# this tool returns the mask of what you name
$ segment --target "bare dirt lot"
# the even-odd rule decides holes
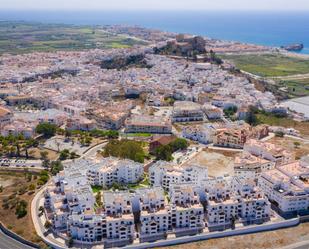
[[[228,237],[219,239],[214,239],[191,243],[168,247],[161,247],[164,249],[188,249],[186,248],[195,249],[258,249],[276,249],[292,244],[309,239],[309,223],[303,223],[296,227],[266,232],[232,237]]]
[[[232,175],[233,173],[233,164],[234,158],[231,156],[226,156],[223,154],[219,152],[215,152],[211,150],[204,150],[197,154],[197,155],[187,162],[184,164],[196,164],[207,167],[208,169],[208,173],[210,177],[215,177],[222,176],[226,174]]]
[[[0,221],[9,229],[28,240],[38,244],[43,245],[40,238],[36,234],[32,221],[30,211],[31,201],[34,196],[34,191],[30,191],[30,185],[37,183],[37,177],[28,173],[5,172],[1,171],[0,174],[0,183],[3,187],[3,190],[0,194]],[[27,213],[24,217],[18,218],[16,214],[16,210],[14,207],[18,201],[19,200],[26,201],[27,205],[26,209]],[[10,203],[9,207],[5,207],[5,203]]]
[[[268,141],[269,142],[270,142],[285,148],[290,151],[293,151],[295,155],[296,160],[297,159],[301,158],[301,157],[309,154],[309,143],[301,140],[288,137],[275,137]]]

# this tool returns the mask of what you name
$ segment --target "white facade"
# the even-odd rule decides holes
[[[234,162],[234,175],[240,178],[249,179],[257,179],[262,172],[273,169],[275,166],[275,162],[270,161],[265,159],[254,156],[247,152],[243,152],[240,156],[236,156]]]
[[[271,201],[274,202],[281,212],[285,213],[301,211],[307,210],[309,207],[309,186],[308,182],[309,178],[309,171],[308,167],[301,164],[302,163],[298,161],[280,166],[273,170],[262,173],[259,179],[258,184],[259,186]]]
[[[203,206],[200,201],[197,186],[191,184],[185,183],[180,184],[174,184],[170,187],[171,211],[171,228],[177,233],[196,233],[200,231],[204,228],[205,224],[204,219],[204,210]]]
[[[171,184],[176,183],[189,183],[198,184],[204,180],[208,178],[208,172],[207,167],[195,166],[196,165],[183,166],[179,166],[173,163],[169,163],[164,161],[158,161],[149,168],[149,174],[150,182],[152,186],[162,186],[165,190],[169,190]]]
[[[131,183],[135,183],[139,181],[142,177],[144,172],[143,169],[143,164],[135,162],[131,160],[119,160],[115,158],[106,158],[93,165],[87,170],[87,176],[88,182],[92,185],[96,185],[105,187],[110,186],[114,183],[126,184]]]
[[[205,183],[204,187],[207,203],[206,217],[207,225],[210,230],[222,230],[234,226],[236,222],[253,223],[261,223],[270,218],[270,204],[259,188],[257,188],[253,182],[244,182],[237,178],[217,178],[219,179],[210,180]]]
[[[193,126],[185,127],[182,131],[182,136],[185,138],[195,141],[205,144],[208,144],[213,142],[213,139],[216,132],[216,128],[211,125],[203,125],[199,126]]]
[[[148,188],[142,189],[136,191],[136,199],[137,197],[139,202],[140,218],[140,223],[139,230],[141,241],[153,240],[155,238],[157,239],[165,237],[167,232],[169,228],[169,216],[170,218],[169,206],[166,198],[165,198],[163,189],[160,187],[156,187],[152,188]]]
[[[145,133],[164,134],[168,134],[172,133],[172,125],[170,120],[168,119],[164,119],[161,117],[150,116],[142,115],[136,115],[126,120],[125,125],[125,132],[128,133]]]
[[[244,151],[251,153],[251,154],[265,159],[276,163],[276,165],[285,164],[290,162],[294,159],[292,153],[276,145],[266,142],[259,141],[254,139],[251,139],[245,143],[244,146]]]
[[[174,103],[174,106],[172,114],[172,122],[182,122],[199,121],[203,121],[204,119],[204,114],[200,105],[196,103],[187,101],[178,101]]]

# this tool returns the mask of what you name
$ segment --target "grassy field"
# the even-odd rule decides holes
[[[267,124],[273,126],[280,126],[288,128],[293,128],[300,131],[302,135],[306,136],[307,138],[309,135],[309,122],[300,122],[293,120],[289,118],[281,118],[273,116],[274,115],[257,114],[257,118],[259,123]]]
[[[306,79],[292,80],[283,80],[277,81],[279,86],[279,87],[283,87],[285,91],[287,91],[288,94],[290,98],[297,97],[308,96],[309,94],[309,78],[304,78]]]
[[[271,77],[286,76],[300,74],[304,74],[309,73],[309,60],[299,58],[289,57],[283,55],[277,54],[259,54],[261,55],[253,54],[246,55],[223,55],[219,57],[230,60],[234,62],[239,69],[246,71],[250,73],[264,77]]]
[[[142,44],[141,42],[131,38],[113,34],[107,32],[98,26],[81,26],[58,24],[47,24],[18,22],[0,22],[0,54],[7,53],[18,54],[23,53],[51,51],[64,50],[80,50],[96,48],[104,49],[113,48],[125,48],[130,47],[136,44]]]

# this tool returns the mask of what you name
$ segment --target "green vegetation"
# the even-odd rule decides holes
[[[75,152],[71,152],[67,149],[65,149],[61,151],[59,156],[59,160],[62,161],[69,159],[74,159],[79,157]]]
[[[237,111],[237,109],[238,111],[237,106],[231,106],[229,107],[225,109],[224,108],[224,113],[227,117],[231,118]]]
[[[112,156],[121,158],[125,158],[130,159],[137,162],[143,163],[146,156],[145,152],[143,148],[143,143],[141,142],[130,140],[125,139],[121,140],[111,140],[105,147],[103,153],[102,153],[104,157]]]
[[[142,181],[139,182],[135,184],[128,184],[128,189],[132,189],[133,190],[141,188],[149,187],[150,185],[149,179],[148,175],[145,174]]]
[[[38,181],[38,185],[43,185],[47,183],[49,179],[49,172],[47,170],[43,170],[42,172],[41,170]]]
[[[144,179],[138,182],[133,184],[129,184],[113,183],[113,184],[110,189],[113,191],[117,191],[116,190],[120,191],[125,190],[129,190],[133,191],[137,189],[148,187],[150,186],[149,178],[147,174],[144,174],[143,178]]]
[[[304,79],[278,80],[277,82],[279,87],[281,88],[289,94],[287,95],[291,98],[297,97],[308,96],[309,94],[309,77]]]
[[[55,135],[57,130],[57,126],[56,125],[44,122],[45,123],[42,123],[38,125],[37,124],[36,131],[38,134],[42,134],[45,138],[49,138]]]
[[[154,154],[156,158],[156,160],[162,160],[169,161],[173,160],[172,153],[178,150],[182,150],[187,148],[189,145],[186,139],[178,138],[166,145],[159,146],[159,147],[155,149]]]
[[[5,53],[19,54],[22,53],[53,51],[62,50],[79,50],[99,48],[99,49],[120,48],[126,48],[138,44],[146,44],[143,42],[132,38],[110,33],[98,26],[83,26],[60,24],[47,24],[23,22],[10,22],[2,21],[0,24],[0,54]]]
[[[28,205],[26,201],[22,200],[21,200],[17,202],[16,206],[16,210],[15,214],[17,215],[17,218],[21,218],[27,215],[27,205]]]
[[[260,113],[256,115],[257,118],[257,122],[260,124],[267,124],[273,126],[280,126],[289,127],[293,127],[293,123],[297,121],[295,121],[289,118],[285,117],[280,117],[272,114],[264,113]]]
[[[123,136],[128,137],[149,137],[153,135],[150,133],[127,133]]]
[[[5,209],[11,209],[15,208],[15,215],[16,215],[18,219],[22,218],[27,215],[27,202],[24,200],[18,199],[20,198],[15,195],[17,194],[13,194],[8,197],[4,199],[3,200],[2,208]]]
[[[0,146],[1,144],[0,152],[0,156],[4,155],[10,157],[19,157],[23,156],[21,154],[24,149],[25,153],[25,157],[28,158],[29,156],[28,149],[31,147],[36,147],[38,146],[38,142],[36,140],[32,139],[27,139],[22,136],[24,135],[20,135],[16,136],[10,134],[10,135],[6,137],[0,136]]]
[[[264,77],[270,77],[285,76],[299,74],[304,74],[309,73],[309,60],[298,58],[290,57],[279,54],[249,54],[247,55],[222,55],[221,58],[230,60],[234,62],[238,68],[247,72]]]
[[[97,193],[103,190],[102,186],[91,186],[93,193]]]
[[[50,171],[52,175],[56,175],[61,171],[63,170],[63,166],[61,162],[59,160],[51,162],[50,167]]]
[[[300,142],[296,141],[295,140],[294,145],[295,149],[297,149],[301,146]]]
[[[86,137],[102,138],[116,139],[119,137],[119,133],[118,131],[110,130],[103,130],[95,129],[88,132],[89,131],[73,130],[71,131],[67,130],[59,132],[62,133],[68,138],[72,136]]]
[[[97,193],[95,197],[96,201],[96,206],[98,207],[102,207],[103,206],[102,197],[101,191],[97,192]]]

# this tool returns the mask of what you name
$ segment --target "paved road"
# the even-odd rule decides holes
[[[33,249],[33,247],[30,247],[23,244],[6,235],[0,230],[0,249]]]

